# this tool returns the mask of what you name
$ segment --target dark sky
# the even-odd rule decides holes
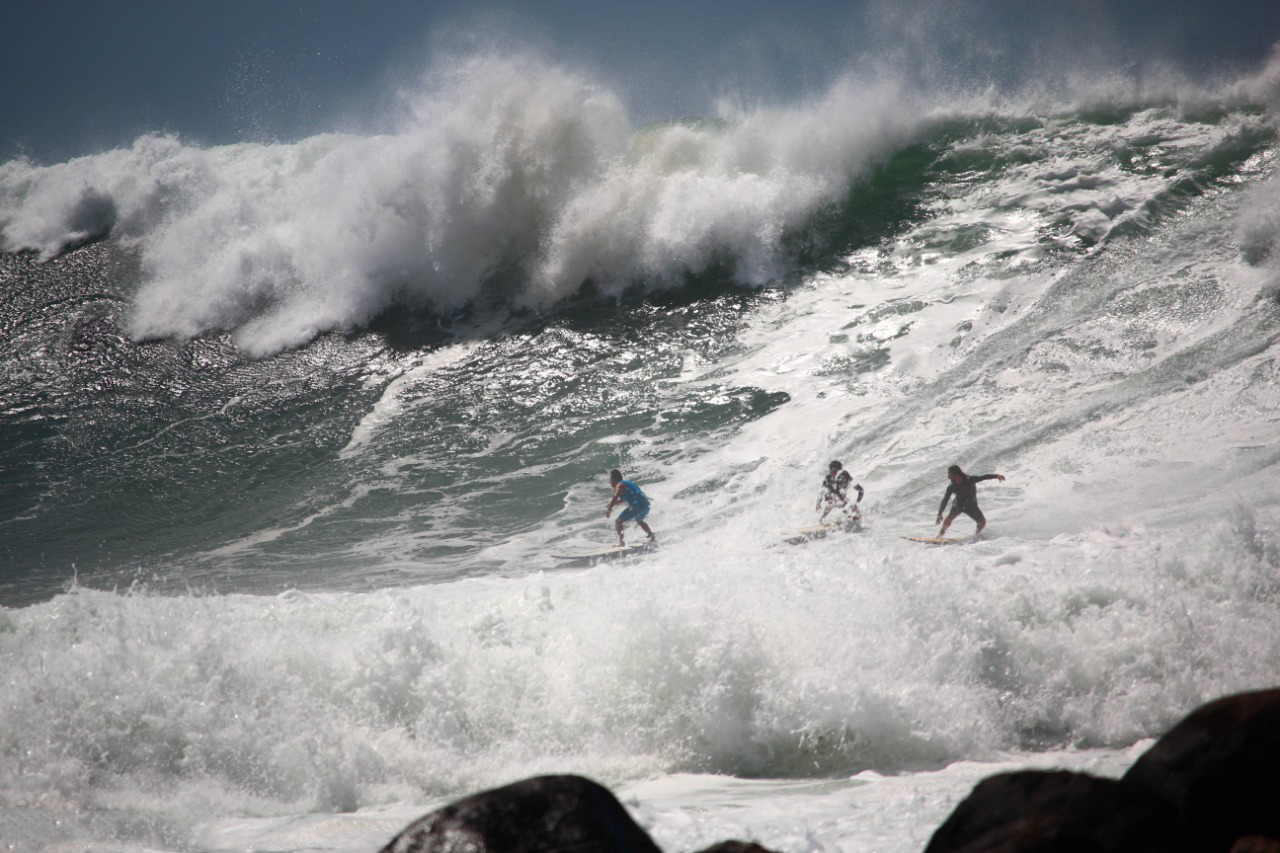
[[[0,50],[0,163],[22,153],[44,164],[123,145],[147,131],[175,132],[192,142],[214,144],[245,140],[294,139],[326,130],[369,131],[383,129],[397,89],[419,76],[439,53],[465,46],[533,49],[617,91],[637,121],[706,113],[714,97],[727,94],[777,101],[819,91],[848,68],[873,68],[879,55],[930,73],[986,74],[1002,82],[1031,72],[1045,58],[1082,57],[1089,63],[1130,72],[1153,58],[1167,59],[1195,74],[1259,66],[1280,36],[1280,0],[1113,0],[1064,0],[1050,4],[1031,0],[844,0],[527,0],[501,3],[478,0],[0,0],[6,32]]]

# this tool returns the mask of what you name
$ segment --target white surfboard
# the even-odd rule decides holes
[[[862,531],[861,522],[852,522],[850,523],[818,524],[800,528],[785,535],[783,541],[787,544],[801,544],[823,538],[833,533],[845,532],[852,533]]]
[[[656,544],[652,542],[646,542],[642,544],[634,544],[623,546],[613,546],[605,548],[574,553],[553,554],[552,558],[566,562],[588,564],[610,561],[649,552],[656,549]]]

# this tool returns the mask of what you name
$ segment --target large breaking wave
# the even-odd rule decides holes
[[[146,272],[129,328],[136,337],[193,336],[212,330],[232,330],[243,349],[258,355],[302,343],[322,331],[361,325],[396,301],[448,311],[479,300],[543,306],[576,292],[586,280],[611,293],[641,280],[657,287],[729,259],[739,282],[759,284],[779,277],[783,236],[841,195],[866,168],[900,144],[918,120],[891,86],[837,86],[819,103],[801,109],[765,110],[710,121],[678,122],[634,130],[619,98],[572,73],[531,59],[473,58],[442,86],[425,87],[410,98],[404,128],[377,136],[324,135],[289,144],[249,144],[203,149],[166,136],[145,136],[130,147],[45,168],[14,160],[0,171],[0,218],[6,251],[35,250],[45,258],[107,233],[140,241]]]
[[[1043,93],[1010,99],[986,92],[921,94],[887,80],[843,78],[810,102],[782,107],[722,107],[714,118],[634,127],[620,98],[579,74],[537,59],[475,56],[404,95],[404,116],[396,132],[367,136],[328,134],[288,143],[200,148],[171,136],[149,135],[124,148],[45,167],[21,159],[0,166],[0,232],[4,251],[33,250],[45,258],[106,234],[138,241],[145,269],[128,328],[136,338],[195,336],[229,330],[242,350],[257,356],[304,343],[322,331],[359,327],[395,303],[447,312],[476,303],[545,307],[589,284],[604,292],[677,285],[708,268],[727,269],[734,281],[753,286],[784,280],[796,261],[797,236],[894,154],[935,135],[957,120],[1029,121],[1045,129],[1041,142],[1001,156],[1043,162],[1059,116],[1045,113]],[[1266,74],[1213,95],[1185,84],[1120,85],[1109,79],[1073,85],[1077,107],[1123,115],[1145,106],[1220,111],[1227,101],[1265,101],[1274,75]],[[1143,185],[1135,198],[1083,198],[1077,230],[1095,240],[1120,216],[1140,210],[1154,190]],[[1067,163],[1027,178],[1058,181],[1061,191],[1087,194],[1099,185],[1095,164]],[[967,146],[981,158],[981,134]]]

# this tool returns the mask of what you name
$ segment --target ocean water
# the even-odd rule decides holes
[[[736,836],[782,851],[915,851],[979,778],[1015,767],[1067,767],[1116,776],[1164,730],[1204,700],[1280,683],[1280,189],[1276,172],[1280,67],[1221,81],[1081,79],[1069,91],[933,92],[846,77],[817,99],[637,126],[620,98],[582,72],[532,60],[475,57],[441,86],[422,88],[398,131],[205,148],[168,135],[50,166],[19,159],[0,165],[0,831],[7,851],[372,851],[431,807],[539,772],[579,772],[612,787],[665,850],[690,850]],[[567,565],[551,555],[610,542],[607,471],[619,467],[650,494],[659,551],[594,568]],[[988,535],[963,547],[929,548],[902,538],[930,534],[951,464],[1008,478],[979,486]],[[814,521],[818,484],[834,457],[865,487],[866,531],[788,547],[786,533]]]

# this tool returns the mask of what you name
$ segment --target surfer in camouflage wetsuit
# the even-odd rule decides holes
[[[958,465],[951,465],[948,470],[948,477],[950,481],[939,508],[937,522],[942,525],[939,536],[943,536],[956,517],[963,513],[974,519],[977,525],[975,536],[985,528],[986,520],[977,503],[976,486],[978,482],[994,479],[1002,482],[1006,479],[1002,474],[966,475]],[[951,510],[944,520],[943,514],[948,502],[954,494],[955,500]]]
[[[814,510],[819,509],[825,500],[827,505],[820,518],[819,523],[824,524],[830,511],[839,508],[846,513],[850,522],[858,522],[861,518],[857,505],[864,497],[864,490],[861,485],[852,482],[852,477],[848,471],[844,470],[841,462],[833,460],[830,464],[829,471],[822,484],[822,492]],[[848,505],[848,489],[851,484],[856,491],[857,498],[853,506]]]

